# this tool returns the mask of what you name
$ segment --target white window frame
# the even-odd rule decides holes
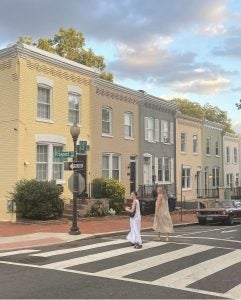
[[[180,141],[181,142],[180,147],[180,151],[183,153],[185,153],[187,148],[187,134],[185,132],[181,132]],[[184,141],[183,139],[184,136]]]
[[[152,117],[145,117],[145,141],[146,141],[154,143],[155,141],[155,119]]]
[[[61,161],[61,159],[54,159],[54,146],[61,147],[63,152],[65,145],[63,144],[47,142],[37,142],[36,145],[36,178],[38,181],[38,176],[37,171],[38,173],[38,169],[37,165],[40,164],[42,164],[42,162],[38,162],[37,157],[37,152],[38,146],[43,146],[47,147],[47,162],[44,163],[47,165],[47,175],[45,179],[39,179],[41,180],[45,180],[49,181],[55,179],[57,184],[64,183],[65,183],[64,178],[64,161]],[[53,176],[54,164],[62,164],[62,178],[54,178]]]
[[[81,122],[81,94],[75,92],[69,91],[68,94],[68,123],[69,125],[76,124],[80,126]],[[78,97],[78,104],[79,108],[78,109],[70,108],[70,96],[77,97]],[[75,112],[77,116],[77,120],[74,120],[73,123],[71,119],[70,121],[70,116],[71,116],[70,112]]]
[[[164,144],[168,144],[171,143],[170,136],[170,122],[166,120],[161,120],[161,142],[166,143]]]
[[[128,111],[124,113],[124,137],[127,139],[133,139],[133,113]],[[126,119],[127,121],[126,117],[130,118],[128,120],[129,124],[126,124]]]
[[[212,187],[219,187],[220,185],[220,168],[218,167],[213,167],[212,170]],[[218,173],[218,177],[217,175]]]
[[[192,180],[191,173],[192,175],[192,170],[190,166],[183,166],[182,171],[181,178],[182,176],[182,190],[191,190],[192,188]]]
[[[173,166],[173,159],[169,157],[163,157],[156,159],[156,165],[157,163],[156,169],[157,181],[160,183],[165,184],[169,184],[173,183],[173,171],[174,173]],[[167,169],[169,173],[168,178],[169,176],[169,180],[166,180],[166,175],[165,160],[167,160],[168,158],[168,169]]]
[[[37,86],[37,98],[36,119],[38,121],[46,122],[50,123],[54,122],[52,120],[52,86],[41,83],[38,83]],[[39,99],[39,88],[47,90],[49,94],[49,104],[40,102]],[[39,105],[45,105],[49,110],[49,118],[45,118],[40,116],[38,116],[38,111]]]
[[[232,173],[227,173],[226,176],[226,187],[232,188],[234,185],[234,177]]]
[[[193,154],[197,154],[198,152],[198,136],[199,135],[195,134],[193,136],[193,142],[192,149],[193,147],[192,151],[193,149]]]
[[[211,141],[210,137],[207,137],[205,140],[205,150],[206,156],[211,156]],[[209,149],[209,151],[206,150]],[[208,141],[208,145],[207,143]]]
[[[101,114],[102,118],[101,117],[102,122],[101,126],[102,130],[102,136],[111,136],[112,138],[112,130],[113,132],[112,125],[113,115],[112,108],[107,106],[102,106]],[[103,132],[103,122],[109,123],[109,132]],[[109,116],[109,120],[103,120],[103,110],[109,111],[108,112]]]
[[[116,153],[102,153],[102,177],[107,178],[113,178],[113,171],[119,170],[119,178],[117,179],[115,178],[116,180],[121,181],[121,155]],[[103,170],[107,171],[107,169],[103,169],[103,157],[108,157],[108,168],[109,166],[108,173],[108,177],[103,176]],[[119,169],[113,169],[113,158],[116,157],[118,158]]]

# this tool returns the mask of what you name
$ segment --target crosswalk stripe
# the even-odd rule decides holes
[[[114,278],[118,278],[126,276],[137,272],[142,271],[155,266],[160,265],[164,263],[172,261],[176,259],[185,257],[193,254],[198,253],[214,248],[214,247],[202,245],[194,245],[186,248],[181,249],[158,255],[140,260],[113,268],[97,272],[95,274],[102,276],[104,276]]]
[[[118,249],[107,251],[101,253],[93,254],[82,257],[66,260],[61,261],[44,265],[44,267],[52,269],[62,269],[71,267],[91,262],[102,260],[108,258],[114,257],[136,251],[140,251],[156,247],[160,247],[162,245],[167,244],[163,242],[148,242],[150,243],[145,243],[142,249],[135,249],[132,247],[126,247]]]
[[[241,284],[238,285],[231,289],[222,296],[227,297],[234,299],[241,299]]]
[[[35,250],[31,249],[31,250],[26,249],[24,250],[19,250],[6,252],[0,253],[0,257],[11,256],[18,254],[25,254],[39,251],[41,250]]]
[[[193,266],[163,277],[152,282],[164,286],[178,288],[183,288],[188,286],[195,282],[224,269],[237,263],[241,262],[241,250],[236,250],[232,252],[218,257],[213,259],[208,260]]]
[[[43,253],[33,254],[30,256],[47,257],[55,256],[59,255],[71,253],[81,251],[87,250],[104,247],[105,246],[121,244],[128,242],[125,240],[113,240],[111,241],[110,241],[98,243],[82,246],[72,248],[57,250],[45,252]]]

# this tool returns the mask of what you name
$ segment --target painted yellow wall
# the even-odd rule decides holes
[[[15,220],[15,214],[7,213],[7,200],[9,196],[9,193],[18,176],[18,148],[19,142],[18,137],[18,133],[22,126],[18,116],[18,92],[19,84],[17,78],[16,65],[17,67],[17,58],[8,57],[0,59],[0,131],[0,137],[1,141],[0,146],[0,220],[8,221]]]
[[[195,176],[196,173],[199,168],[202,169],[202,155],[201,151],[202,135],[202,121],[201,121],[187,117],[178,117],[176,120],[176,175],[177,183],[176,181],[177,191],[177,197],[180,201],[181,191],[181,177],[182,179],[181,170],[182,165],[191,167],[191,189],[182,189],[183,200],[188,201],[197,199],[197,184]],[[185,152],[181,152],[181,132],[185,132],[187,136],[187,146]],[[193,135],[198,135],[198,149],[197,154],[193,153]]]

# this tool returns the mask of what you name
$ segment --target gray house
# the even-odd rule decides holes
[[[141,95],[140,108],[140,150],[138,174],[139,174],[139,184],[146,186],[146,187],[155,184],[159,184],[166,185],[169,192],[175,193],[175,118],[177,107],[175,104],[147,94],[143,91],[140,91]]]
[[[223,170],[223,144],[224,126],[220,124],[205,120],[204,119],[203,130],[203,144],[202,142],[203,164],[204,170],[202,179],[202,183],[204,196],[210,196],[210,190],[217,187],[224,187]]]

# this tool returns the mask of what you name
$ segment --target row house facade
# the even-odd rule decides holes
[[[186,201],[196,201],[197,197],[197,194],[201,192],[202,188],[202,176],[203,172],[202,157],[202,134],[203,122],[202,120],[179,114],[176,119],[176,185],[177,189],[176,194],[178,199],[182,198]]]
[[[56,152],[73,150],[73,142],[70,133],[70,128],[73,123],[77,123],[80,128],[80,138],[89,142],[91,134],[90,119],[90,104],[91,82],[98,75],[95,70],[34,47],[18,43],[0,51],[0,134],[1,138],[0,157],[1,172],[0,189],[0,220],[11,220],[15,218],[15,214],[7,213],[7,201],[14,184],[21,179],[37,178],[39,180],[54,180],[63,186],[65,198],[69,199],[72,195],[70,186],[72,177],[72,171],[64,171],[64,164],[62,159],[54,157]],[[91,168],[91,163],[89,159],[87,168]],[[89,176],[89,170],[86,175]]]
[[[143,91],[139,90],[141,102],[140,105],[140,140],[139,179],[141,184],[146,186],[156,184],[166,185],[170,193],[175,193],[175,119],[177,108],[175,104],[147,94]]]

